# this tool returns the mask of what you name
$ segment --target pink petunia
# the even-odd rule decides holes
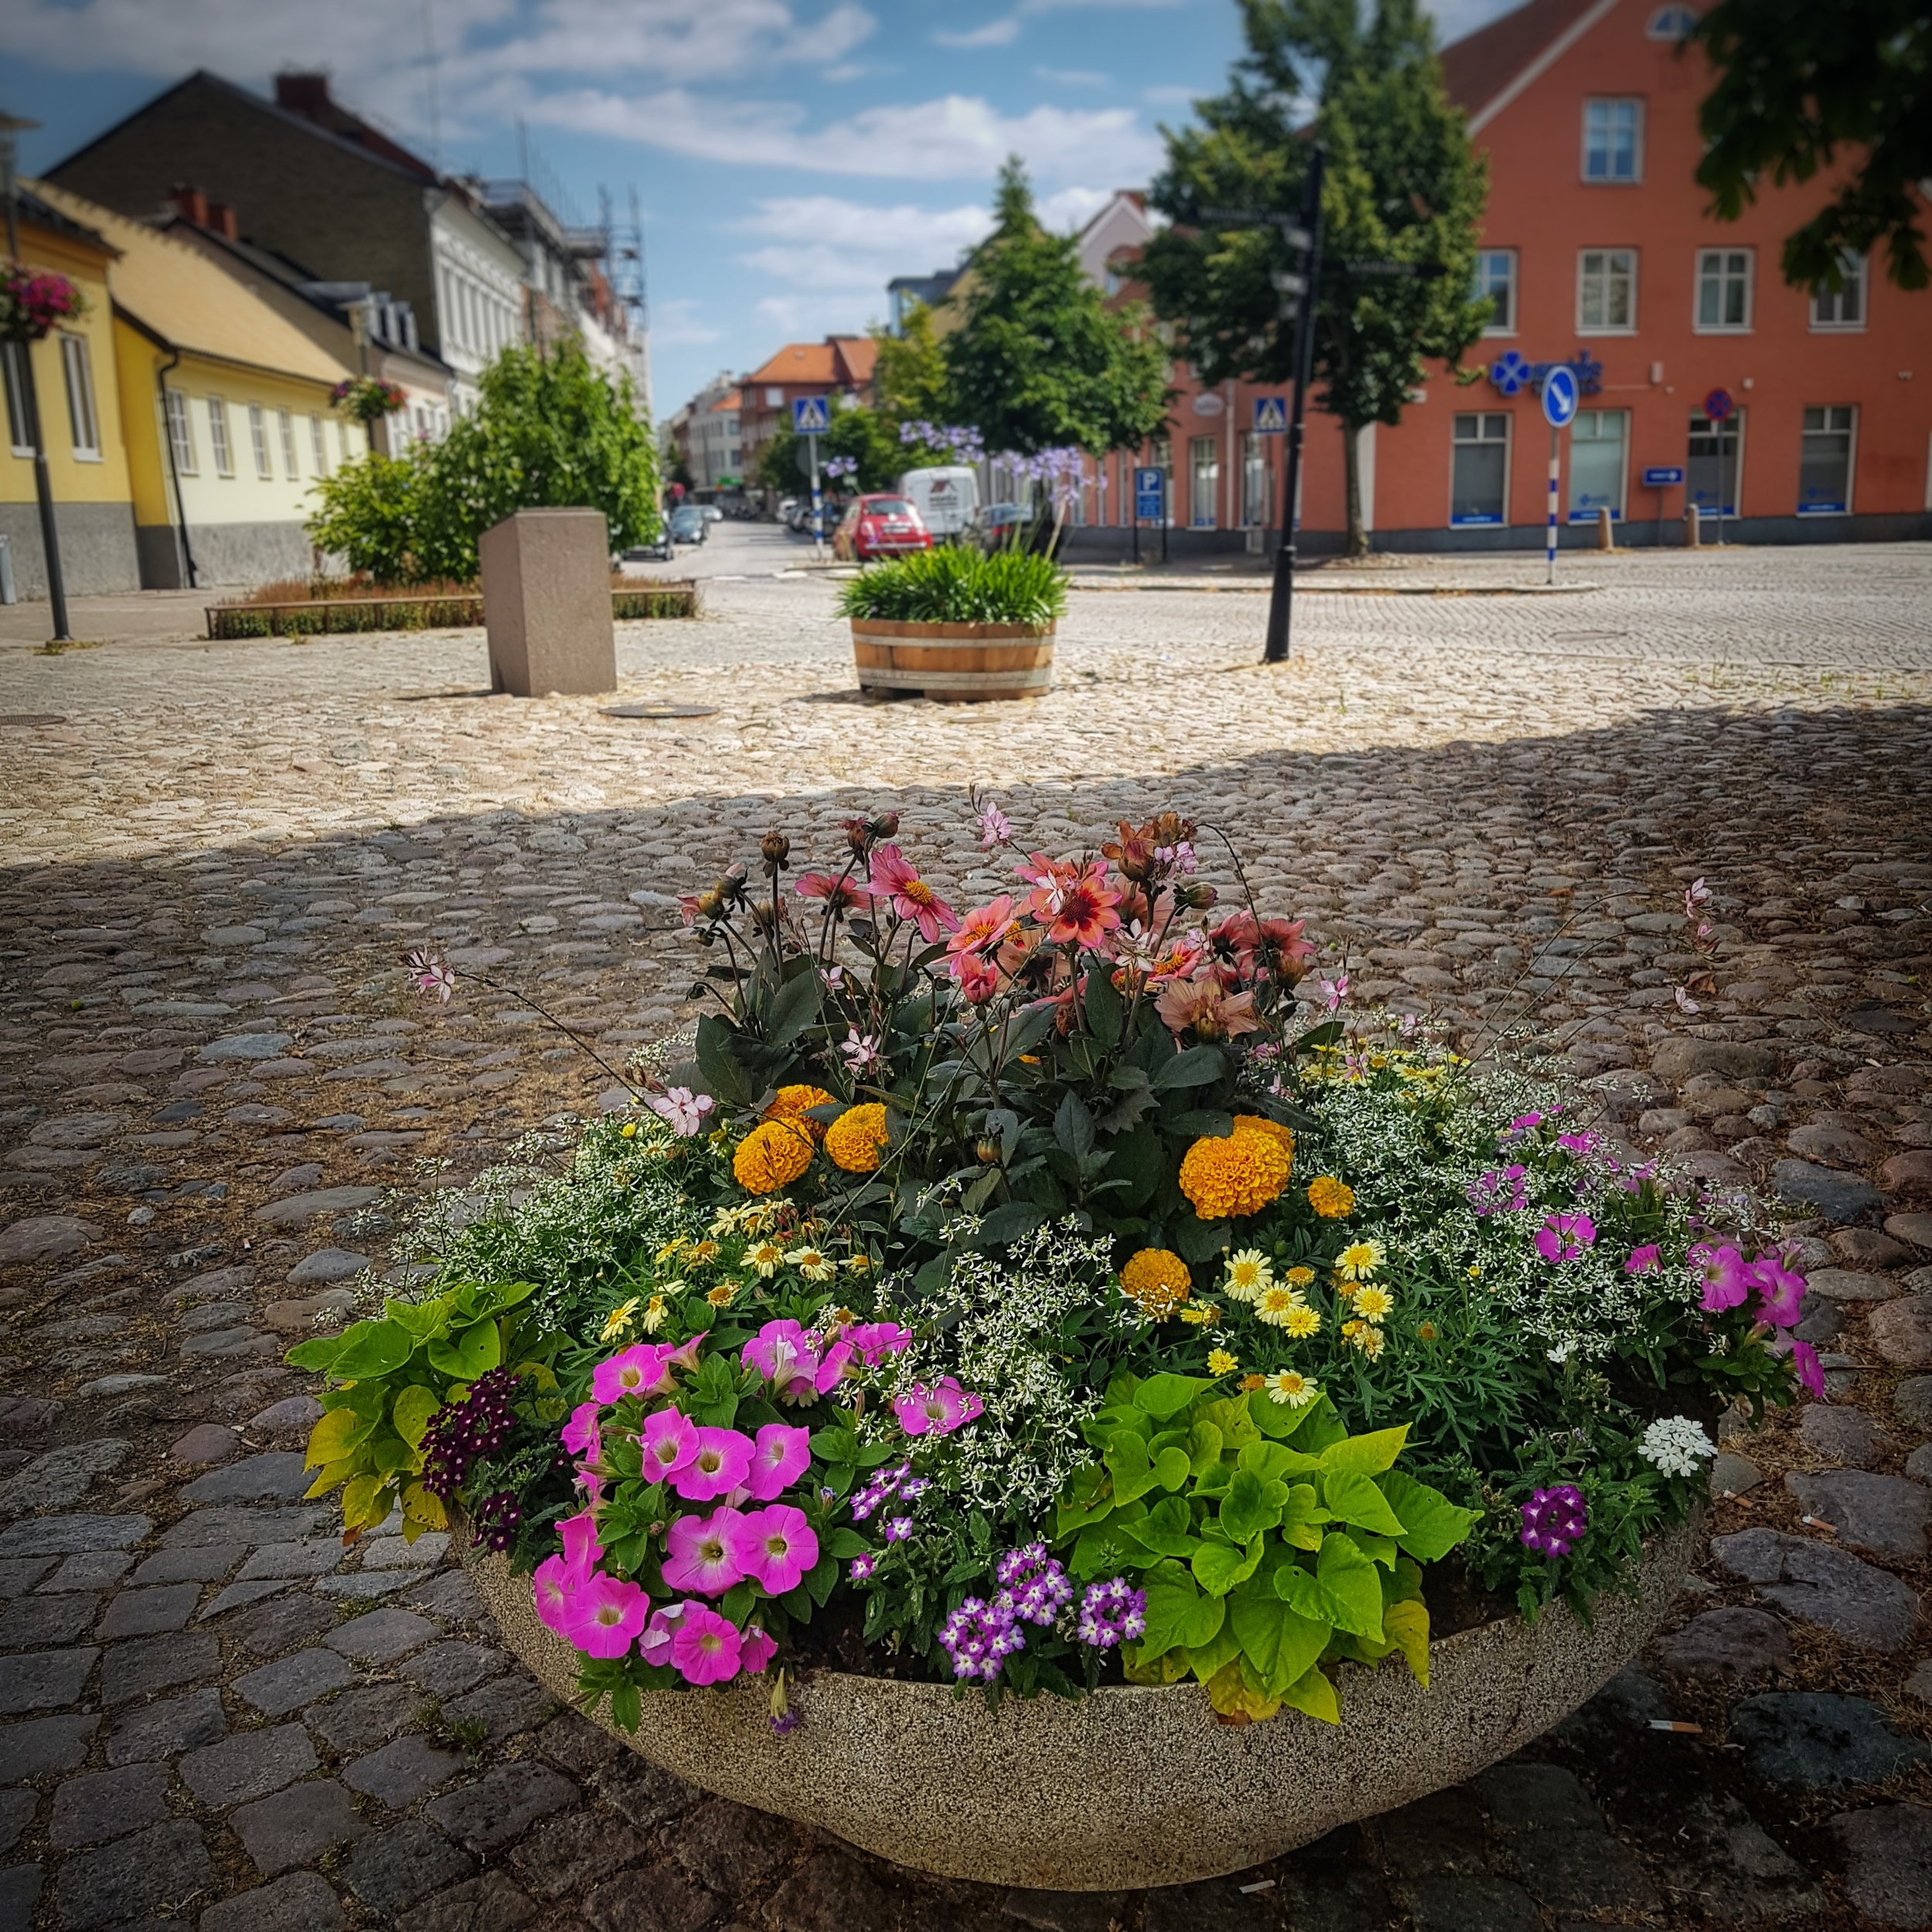
[[[763,1674],[777,1651],[777,1645],[774,1639],[760,1627],[752,1624],[741,1634],[740,1666],[747,1674]]]
[[[699,1427],[675,1407],[655,1412],[647,1419],[641,1433],[642,1468],[647,1480],[666,1479],[689,1465],[697,1457],[699,1447]]]
[[[936,943],[942,933],[956,930],[960,923],[957,914],[923,882],[895,844],[879,846],[871,854],[869,883],[873,900],[889,904],[898,917],[913,921],[927,944]]]
[[[573,1410],[560,1437],[564,1447],[575,1455],[594,1463],[600,1457],[600,1436],[599,1428],[600,1404],[594,1400],[583,1403]]]
[[[728,1681],[739,1672],[743,1644],[739,1629],[726,1618],[702,1604],[688,1605],[672,1639],[671,1662],[691,1685],[702,1686]]]
[[[573,1597],[570,1622],[563,1634],[577,1650],[594,1658],[609,1659],[622,1657],[645,1628],[650,1613],[650,1599],[636,1583],[594,1570],[583,1580]]]
[[[587,1510],[578,1515],[560,1520],[556,1526],[563,1547],[564,1561],[579,1569],[587,1570],[600,1561],[604,1553],[592,1513]]]
[[[649,1665],[660,1666],[669,1665],[671,1644],[679,1622],[685,1612],[693,1606],[685,1602],[664,1606],[655,1611],[638,1640],[638,1651],[641,1661]]]
[[[559,1636],[566,1635],[576,1616],[576,1597],[590,1573],[564,1556],[553,1555],[537,1566],[532,1577],[532,1592],[536,1615],[546,1628]]]
[[[881,1321],[856,1325],[846,1331],[845,1337],[867,1366],[876,1366],[886,1357],[902,1353],[911,1345],[913,1338],[910,1332],[893,1321]]]
[[[1824,1372],[1815,1349],[1811,1345],[1802,1341],[1794,1341],[1792,1348],[1792,1358],[1801,1384],[1814,1399],[1822,1399],[1825,1391]]]
[[[1761,1295],[1759,1319],[1775,1327],[1794,1327],[1802,1318],[1801,1304],[1807,1286],[1806,1278],[1788,1267],[1783,1254],[1770,1252],[1759,1253],[1748,1269],[1750,1278]]]
[[[670,1480],[678,1495],[689,1502],[709,1501],[743,1485],[750,1474],[754,1445],[751,1438],[733,1429],[709,1427],[699,1429],[697,1448],[691,1460],[672,1475]]]
[[[757,1430],[750,1472],[744,1484],[752,1499],[762,1502],[773,1502],[803,1475],[810,1465],[809,1430],[779,1423],[763,1426]]]
[[[795,1320],[767,1321],[741,1351],[741,1365],[754,1369],[771,1383],[774,1398],[793,1406],[810,1402],[837,1386],[854,1352],[851,1343],[840,1340],[825,1347],[819,1336],[803,1328]]]
[[[1657,1271],[1661,1264],[1660,1249],[1656,1244],[1647,1244],[1633,1249],[1625,1264],[1624,1273],[1633,1276]]]
[[[736,1540],[745,1519],[735,1509],[722,1505],[707,1517],[682,1516],[670,1523],[662,1571],[667,1587],[708,1597],[720,1595],[740,1581],[745,1572],[740,1560]]]
[[[1590,1216],[1583,1214],[1567,1215],[1558,1213],[1549,1216],[1535,1236],[1535,1245],[1544,1260],[1552,1264],[1579,1258],[1587,1247],[1594,1244],[1597,1235],[1594,1224]]]
[[[980,1415],[984,1406],[979,1396],[966,1393],[955,1379],[948,1376],[931,1389],[920,1386],[893,1400],[893,1408],[907,1435],[947,1435]]]
[[[672,1393],[675,1386],[668,1367],[674,1350],[669,1345],[640,1342],[599,1364],[593,1374],[592,1392],[598,1403],[608,1406],[626,1396],[663,1395]]]
[[[1737,1249],[1730,1246],[1713,1248],[1708,1244],[1700,1244],[1690,1250],[1689,1260],[1704,1284],[1700,1306],[1707,1312],[1719,1312],[1743,1303],[1753,1286],[1748,1265]]]
[[[781,1596],[796,1587],[818,1559],[818,1542],[803,1512],[791,1505],[775,1505],[739,1516],[730,1531],[730,1553],[741,1573],[754,1579],[773,1597]]]

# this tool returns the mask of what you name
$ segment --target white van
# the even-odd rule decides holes
[[[963,534],[980,501],[976,471],[967,466],[926,467],[906,472],[900,478],[899,492],[913,504],[936,542],[955,541]]]

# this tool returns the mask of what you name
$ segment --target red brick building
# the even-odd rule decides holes
[[[781,430],[791,428],[793,401],[802,398],[822,397],[869,402],[877,345],[869,336],[833,336],[818,343],[787,343],[758,368],[740,379],[740,473],[749,478],[755,474],[760,451]]]
[[[1692,175],[1702,146],[1696,117],[1709,77],[1701,54],[1677,50],[1693,14],[1678,0],[1534,0],[1444,50],[1444,76],[1490,165],[1478,284],[1497,300],[1491,330],[1464,360],[1483,376],[1468,387],[1434,370],[1396,427],[1366,431],[1362,446],[1364,510],[1376,547],[1403,549],[1541,547],[1549,444],[1539,396],[1541,368],[1569,362],[1581,377],[1582,410],[1563,442],[1563,498],[1573,542],[1593,541],[1602,508],[1617,519],[1619,543],[1682,542],[1686,502],[1726,515],[1725,536],[1766,542],[1932,536],[1932,293],[1906,294],[1885,280],[1880,262],[1857,262],[1845,293],[1815,294],[1786,287],[1779,267],[1783,239],[1828,198],[1831,181],[1766,191],[1736,223],[1713,220]],[[1255,403],[1284,387],[1233,383],[1204,392],[1182,368],[1168,437],[1141,455],[1170,469],[1172,540],[1182,548],[1234,548],[1246,527],[1277,524],[1283,437],[1254,434]],[[1311,406],[1302,492],[1302,526],[1315,550],[1335,547],[1345,526],[1340,427]],[[1133,458],[1119,457],[1082,505],[1089,526],[1127,522]],[[1646,488],[1648,468],[1683,470],[1683,484]],[[1717,390],[1733,406],[1719,423],[1705,408]]]

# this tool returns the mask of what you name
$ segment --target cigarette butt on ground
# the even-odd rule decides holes
[[[1837,1526],[1823,1519],[1808,1515],[1801,1517],[1801,1522],[1806,1526],[1835,1535],[1838,1533]]]
[[[1648,1727],[1652,1730],[1690,1735],[1702,1735],[1702,1726],[1695,1723],[1676,1720],[1655,1719],[1648,1721]]]
[[[1274,1887],[1277,1882],[1270,1877],[1241,1885],[1237,1889],[1244,1895],[1261,1893]]]

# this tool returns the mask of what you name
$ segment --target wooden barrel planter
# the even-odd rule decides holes
[[[1043,694],[1052,685],[1055,628],[988,624],[903,622],[855,617],[850,620],[858,679],[862,690],[877,696],[917,692],[937,701],[955,702],[1019,699]]]

